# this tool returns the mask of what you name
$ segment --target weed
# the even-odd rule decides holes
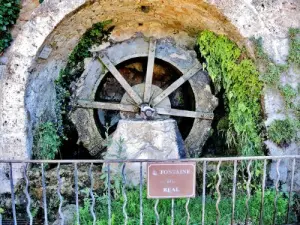
[[[279,88],[282,94],[285,99],[286,104],[287,108],[293,108],[293,101],[296,96],[297,96],[298,92],[294,88],[293,89],[291,85],[287,84],[288,85],[280,86]]]
[[[289,29],[290,45],[288,58],[288,62],[290,63],[294,63],[298,66],[300,66],[300,28],[291,28]]]
[[[284,119],[286,120],[276,120],[273,122],[271,124],[268,129],[268,136],[270,139],[271,140],[277,144],[280,145],[288,144],[295,140],[297,136],[297,124],[295,124],[292,120],[288,119]]]
[[[51,122],[47,122],[39,125],[36,129],[34,133],[34,139],[33,156],[37,159],[54,159],[56,154],[58,153],[60,145],[61,145],[61,140],[57,133],[57,130],[55,124]]]

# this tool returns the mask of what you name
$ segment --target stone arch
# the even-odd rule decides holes
[[[111,1],[94,2],[85,0],[67,1],[51,0],[44,3],[34,10],[32,18],[24,25],[10,49],[6,73],[2,86],[2,121],[1,131],[2,135],[1,142],[1,147],[6,150],[6,154],[3,158],[11,158],[20,159],[29,158],[32,145],[32,126],[31,122],[34,116],[26,108],[25,98],[31,95],[39,95],[30,89],[30,80],[34,79],[38,80],[40,75],[39,72],[44,69],[48,70],[52,66],[61,67],[64,65],[69,53],[78,41],[80,37],[92,24],[98,20],[110,19],[109,8],[114,11],[111,5]],[[165,25],[160,27],[161,31],[169,23],[170,27],[168,32],[178,32],[183,28],[188,32],[195,34],[196,31],[207,28],[236,37],[238,41],[242,39],[234,27],[227,19],[212,6],[200,1],[189,0],[180,2],[187,7],[180,9],[182,16],[189,12],[189,10],[199,17],[191,26],[183,25],[173,16],[175,8],[177,2],[172,1],[164,6],[169,10],[169,18]],[[120,11],[114,19],[113,25],[117,25],[120,29],[116,31],[115,36],[127,25],[134,24],[130,20],[130,16],[123,20],[121,19],[125,13],[132,12],[136,16],[140,16],[144,19],[140,23],[149,21],[155,13],[154,10],[148,14],[141,11],[138,11],[142,5],[147,5],[151,8],[155,8],[155,4],[160,4],[147,1],[136,5],[134,1],[127,1],[123,4],[118,4],[117,7]],[[56,38],[67,38],[62,42],[65,47],[60,51],[53,51],[52,56],[48,59],[43,61],[37,58],[44,45],[52,45]],[[83,15],[87,15],[91,16],[95,15],[107,6],[107,11],[93,21],[91,21],[92,17],[83,25],[78,21]],[[207,17],[211,11],[213,20],[217,22],[218,26],[212,26],[212,24],[199,23],[202,17],[201,13]],[[158,22],[163,19],[162,12],[156,12],[156,16],[148,26],[158,26]],[[48,83],[53,81],[58,74],[58,69],[49,72]],[[51,65],[53,59],[61,61],[60,65]],[[37,103],[39,102],[37,98],[33,98],[31,102]],[[70,26],[71,22],[72,29],[66,30],[66,26]],[[71,34],[74,30],[77,31],[76,35]],[[98,11],[92,9],[98,6]],[[197,8],[188,8],[192,6]],[[77,20],[78,26],[75,25]],[[188,20],[186,23],[192,22]],[[44,86],[44,90],[48,89]],[[51,99],[47,102],[51,103]],[[72,38],[67,39],[68,36]]]
[[[267,41],[266,47],[274,58],[280,62],[286,54],[287,38],[286,30],[290,26],[299,26],[300,19],[292,21],[288,19],[288,13],[293,13],[298,18],[299,4],[289,1],[285,2],[279,1],[272,5],[264,4],[268,6],[263,11],[259,7],[264,0],[259,0],[251,2],[243,0],[225,2],[213,0],[206,1],[192,0],[155,1],[145,0],[138,3],[132,0],[116,2],[109,0],[102,1],[78,0],[71,1],[65,0],[47,0],[34,11],[31,19],[21,29],[8,54],[10,55],[7,66],[6,74],[3,79],[2,86],[1,111],[1,135],[0,140],[2,153],[5,148],[4,158],[29,158],[32,144],[32,126],[31,122],[36,116],[29,112],[25,106],[26,94],[38,95],[34,91],[27,93],[31,80],[38,80],[40,72],[49,70],[48,83],[52,82],[58,74],[59,69],[63,67],[69,54],[78,41],[80,37],[93,23],[107,19],[113,19],[113,24],[116,28],[113,34],[116,41],[128,38],[133,34],[132,30],[151,33],[159,37],[172,34],[180,41],[181,37],[187,42],[192,40],[186,36],[194,36],[200,30],[209,29],[217,33],[226,34],[240,45],[247,44],[242,37],[261,36]],[[53,51],[49,59],[43,61],[38,59],[38,55],[44,45],[52,45]],[[267,21],[268,16],[279,11],[284,9],[285,17],[277,21]],[[31,104],[38,103],[38,98],[31,98]],[[236,19],[243,14],[243,20]],[[62,46],[54,46],[59,42]],[[142,7],[150,9],[145,11]],[[285,19],[290,22],[284,23]]]

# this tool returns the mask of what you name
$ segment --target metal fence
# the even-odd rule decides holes
[[[96,224],[97,220],[97,213],[95,209],[96,202],[94,192],[94,178],[92,169],[94,165],[106,165],[107,171],[105,169],[107,186],[107,200],[106,205],[108,214],[107,219],[107,224],[112,224],[112,204],[113,198],[111,192],[112,191],[111,180],[113,180],[111,169],[111,164],[119,164],[121,169],[123,205],[122,212],[124,220],[124,224],[128,224],[128,219],[127,208],[128,206],[125,165],[134,163],[139,164],[139,185],[136,187],[139,192],[139,211],[135,216],[139,218],[139,224],[144,224],[144,204],[147,200],[143,199],[143,191],[145,183],[144,176],[145,163],[150,162],[196,162],[201,172],[200,177],[198,173],[198,180],[201,180],[200,192],[199,196],[201,207],[197,224],[207,224],[206,217],[208,165],[213,164],[215,165],[213,173],[215,174],[216,182],[214,185],[215,195],[215,224],[222,224],[223,215],[219,207],[222,200],[221,188],[224,184],[222,178],[222,169],[225,165],[231,167],[233,171],[230,184],[231,188],[231,216],[231,224],[259,224],[263,224],[265,212],[264,205],[265,197],[265,193],[267,186],[268,166],[270,162],[276,163],[276,178],[272,186],[275,192],[272,222],[269,224],[277,224],[276,219],[278,210],[277,205],[278,198],[280,191],[280,162],[284,160],[291,164],[291,171],[289,179],[289,191],[285,193],[285,198],[288,202],[285,212],[285,223],[280,224],[291,224],[290,219],[291,207],[293,200],[293,190],[295,175],[295,168],[300,159],[298,154],[293,156],[271,156],[239,157],[205,158],[201,158],[173,160],[140,160],[136,159],[126,160],[8,160],[0,160],[0,163],[9,165],[9,175],[11,191],[12,213],[12,220],[11,224],[17,224],[19,219],[25,218],[17,218],[17,212],[15,202],[15,185],[13,179],[14,174],[13,169],[15,164],[22,165],[24,169],[23,174],[25,182],[24,192],[26,196],[26,210],[28,219],[26,224],[35,224],[31,209],[32,200],[29,192],[30,184],[27,174],[28,169],[32,163],[38,165],[41,171],[42,195],[42,207],[44,211],[43,224],[47,225],[50,224],[48,217],[47,190],[45,175],[45,165],[55,164],[57,167],[56,173],[57,185],[57,195],[59,199],[58,213],[60,217],[60,224],[64,224],[64,215],[62,211],[64,200],[61,194],[61,189],[63,182],[60,172],[61,165],[68,164],[73,164],[74,173],[74,201],[76,205],[75,223],[82,224],[80,220],[80,206],[78,180],[78,165],[85,164],[89,165],[88,175],[90,180],[89,194],[90,200],[90,205],[89,209],[92,220],[91,224]],[[259,214],[258,218],[250,220],[249,201],[250,203],[252,195],[251,184],[256,163],[259,162],[262,170],[260,188],[261,194]],[[246,215],[243,221],[236,221],[236,205],[238,176],[237,175],[240,167],[244,167],[245,179],[245,209]],[[174,208],[176,208],[176,200],[170,199],[171,204],[170,213],[170,224],[178,224],[174,217]],[[157,199],[153,208],[156,224],[160,224],[159,199]],[[186,216],[185,224],[190,224],[191,218],[189,208],[190,199],[187,199],[185,206]],[[0,215],[0,225],[4,223],[5,215]],[[294,220],[292,224],[296,224]]]

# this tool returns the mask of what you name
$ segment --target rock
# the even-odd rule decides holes
[[[283,186],[284,191],[288,191],[290,188],[292,173],[292,168],[293,160],[292,158],[290,159],[282,159],[279,165],[278,169],[280,176],[279,175],[279,180]],[[295,143],[290,144],[289,146],[285,148],[281,148],[278,146],[273,142],[269,140],[264,142],[269,150],[269,155],[272,156],[296,155],[300,154],[299,146]],[[294,191],[299,192],[300,190],[300,160],[298,159],[295,163],[294,183],[293,188]],[[273,160],[270,166],[269,176],[271,180],[275,183],[277,179],[277,160]]]
[[[62,208],[62,213],[64,218],[63,222],[65,222],[62,224],[67,225],[72,225],[74,224],[74,220],[76,213],[76,205],[70,204],[71,205],[66,205],[66,206]],[[62,219],[60,218],[56,220],[52,225],[61,225]]]
[[[117,128],[112,137],[112,143],[108,148],[105,159],[175,159],[184,158],[186,155],[186,151],[183,140],[179,132],[176,121],[171,119],[164,120],[155,120],[151,121],[143,120],[120,120]],[[140,163],[127,163],[125,171],[128,185],[135,185],[139,184],[140,170]],[[114,175],[121,175],[121,166],[116,164],[111,164],[111,170]],[[146,177],[146,163],[143,164],[143,177]]]

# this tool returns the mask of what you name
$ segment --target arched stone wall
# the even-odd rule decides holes
[[[117,39],[123,39],[133,34],[137,31],[148,31],[148,35],[164,36],[177,34],[177,39],[189,40],[187,34],[194,35],[200,30],[209,29],[219,33],[225,33],[240,43],[242,39],[233,25],[214,7],[204,2],[195,0],[175,1],[142,1],[137,4],[134,0],[122,1],[88,1],[84,0],[66,1],[53,0],[46,1],[33,11],[32,17],[22,28],[8,53],[9,57],[5,76],[2,81],[2,106],[1,147],[6,150],[2,158],[28,158],[30,154],[32,139],[31,121],[38,118],[39,113],[31,113],[27,108],[43,108],[39,104],[48,105],[51,109],[51,95],[45,95],[53,86],[53,81],[57,76],[60,69],[64,65],[69,54],[77,43],[83,33],[95,23],[104,20],[113,19],[112,25],[116,26],[113,36]],[[52,45],[53,51],[47,60],[42,60],[37,57],[44,45]],[[143,12],[142,6],[149,7],[149,12]],[[25,108],[25,100],[28,96],[29,99],[27,103],[29,107]],[[36,82],[35,86],[30,85],[32,81]],[[47,101],[46,97],[50,97]]]
[[[113,20],[112,24],[115,28],[112,34],[112,38],[117,41],[129,38],[137,31],[143,32],[147,36],[163,37],[168,36],[173,36],[175,40],[187,46],[192,46],[194,38],[198,31],[208,29],[220,34],[226,34],[240,45],[246,45],[251,53],[251,48],[246,38],[253,36],[257,37],[262,36],[264,43],[264,47],[275,61],[281,63],[285,60],[288,49],[287,31],[289,27],[300,27],[300,2],[296,0],[209,0],[142,0],[138,1],[132,0],[119,1],[111,0],[47,0],[33,11],[31,18],[20,30],[11,48],[7,53],[9,57],[6,67],[6,71],[0,80],[0,108],[1,112],[0,121],[0,142],[1,158],[12,159],[22,159],[30,157],[32,142],[32,124],[37,121],[45,108],[53,108],[53,100],[55,96],[53,81],[58,75],[59,70],[64,66],[69,54],[77,43],[83,33],[94,23],[109,19]],[[265,90],[266,115],[275,119],[277,114],[270,102],[275,94],[271,91]],[[45,44],[51,46],[53,50],[48,60],[42,60],[37,57]],[[274,101],[280,101],[279,97]]]

